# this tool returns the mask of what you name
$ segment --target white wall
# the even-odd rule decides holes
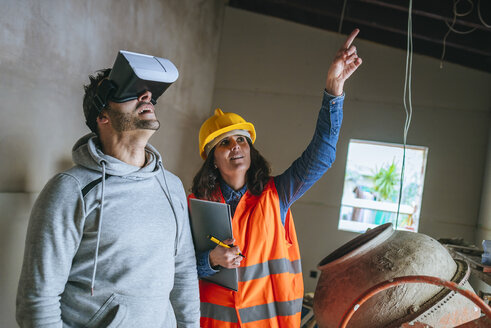
[[[344,36],[241,10],[226,8],[220,48],[213,104],[223,110],[236,112],[255,124],[257,132],[256,146],[272,165],[274,174],[282,173],[303,150],[311,139],[321,101],[327,70],[334,55],[344,40]],[[435,238],[461,236],[472,243],[475,238],[485,160],[486,156],[491,105],[491,75],[448,63],[441,70],[437,59],[414,55],[413,70],[413,117],[407,144],[427,146],[429,150],[421,215],[420,231]],[[307,292],[315,289],[316,279],[309,278],[309,270],[315,270],[318,262],[335,249],[357,235],[337,230],[349,138],[402,143],[405,114],[402,104],[406,53],[400,50],[363,41],[363,29],[355,43],[364,63],[345,86],[346,94],[344,120],[335,164],[321,180],[292,207],[299,237]]]
[[[83,85],[88,82],[88,75],[99,69],[112,66],[118,50],[123,49],[165,57],[174,62],[180,71],[180,77],[157,102],[157,115],[161,122],[161,128],[150,141],[162,153],[165,166],[183,178],[184,183],[187,188],[200,162],[197,147],[197,132],[201,123],[210,113],[220,32],[223,19],[224,3],[220,0],[85,0],[3,0],[0,12],[0,133],[0,241],[0,289],[2,293],[0,300],[0,327],[14,327],[15,296],[22,259],[28,217],[34,198],[52,175],[71,166],[71,147],[78,138],[89,131],[84,122],[82,109]]]

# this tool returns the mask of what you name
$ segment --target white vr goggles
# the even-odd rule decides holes
[[[151,103],[155,104],[157,100],[173,82],[177,80],[179,74],[177,68],[170,60],[153,56],[120,50],[118,54],[110,73],[107,79],[103,80],[98,87],[93,103],[98,115],[106,106],[109,101],[120,103],[135,99],[147,90],[152,93]]]

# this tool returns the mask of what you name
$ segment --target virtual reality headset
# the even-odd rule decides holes
[[[170,60],[153,56],[120,50],[118,54],[110,73],[107,79],[103,80],[97,88],[93,103],[98,113],[104,109],[109,101],[120,103],[136,99],[147,90],[152,93],[151,103],[156,104],[157,100],[173,82],[177,80],[179,74],[177,68]]]

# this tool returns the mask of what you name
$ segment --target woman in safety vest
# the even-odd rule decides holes
[[[253,146],[256,136],[254,126],[235,113],[223,113],[220,109],[215,109],[215,114],[202,124],[199,135],[199,152],[205,162],[194,178],[191,197],[227,203],[231,207],[233,239],[225,240],[227,244],[236,244],[230,248],[219,246],[209,251],[197,254],[198,273],[201,278],[213,275],[222,268],[238,268],[239,284],[237,292],[200,279],[201,315],[201,327],[280,327],[300,327],[303,292],[303,282],[298,244],[294,224],[290,210],[292,203],[303,195],[327,170],[333,164],[342,118],[342,109],[344,98],[343,87],[346,80],[362,63],[352,43],[359,31],[355,29],[338,52],[328,71],[325,90],[314,136],[304,153],[281,175],[270,177],[270,166]]]

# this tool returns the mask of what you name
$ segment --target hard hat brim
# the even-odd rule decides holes
[[[218,130],[214,132],[207,136],[204,142],[200,148],[200,155],[204,161],[207,157],[205,150],[206,145],[210,142],[216,138],[220,137],[220,135],[233,130],[247,130],[250,134],[251,138],[251,142],[254,144],[256,137],[256,135],[254,127],[252,123],[245,122],[243,123],[239,123],[228,126]]]

